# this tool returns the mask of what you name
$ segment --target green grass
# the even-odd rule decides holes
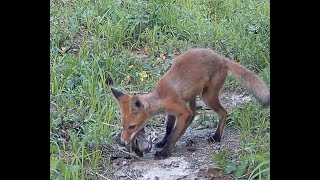
[[[240,130],[240,138],[241,152],[239,156],[236,160],[229,160],[228,155],[228,151],[223,150],[218,153],[213,155],[213,160],[218,163],[219,166],[224,168],[226,173],[230,173],[232,172],[238,177],[244,177],[245,179],[249,179],[257,176],[263,179],[270,179],[270,134],[269,109],[264,109],[259,106],[256,102],[252,102],[242,107],[240,107],[230,113],[230,117],[228,120],[228,126],[237,126]]]
[[[149,91],[157,80],[171,64],[175,53],[183,51],[192,46],[205,47],[210,47],[232,59],[238,59],[240,63],[259,74],[269,83],[269,42],[270,14],[269,1],[229,0],[186,0],[182,1],[166,0],[116,0],[50,0],[50,74],[51,78],[50,89],[51,112],[50,117],[50,154],[50,173],[51,179],[78,179],[99,178],[109,167],[110,149],[110,133],[119,130],[110,125],[120,126],[119,109],[106,84],[104,78],[105,73],[109,74],[118,88],[132,92],[142,92]],[[241,129],[241,139],[242,152],[237,161],[234,165],[239,176],[248,174],[247,178],[257,175],[263,179],[269,176],[269,110],[260,109],[257,103],[253,102],[233,112],[231,119],[233,125]],[[238,89],[238,83],[230,77],[225,88],[230,89]],[[133,54],[138,51],[150,55],[146,60],[142,60]],[[224,168],[228,168],[227,163]]]

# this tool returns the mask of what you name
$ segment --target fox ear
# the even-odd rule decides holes
[[[145,107],[144,103],[137,97],[133,97],[131,107],[133,111],[136,111],[144,109]]]
[[[122,92],[117,90],[113,88],[111,88],[112,93],[116,99],[117,99],[122,96],[125,94],[123,93]]]

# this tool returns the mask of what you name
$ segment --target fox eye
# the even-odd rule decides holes
[[[133,130],[136,126],[137,125],[131,125],[130,127],[129,125],[129,130]]]
[[[136,107],[141,108],[142,106],[141,102],[137,101],[136,100],[135,105]]]

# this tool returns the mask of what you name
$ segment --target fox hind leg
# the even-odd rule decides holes
[[[223,86],[224,83],[227,76],[227,72],[223,71],[221,71],[218,75],[214,76],[210,81],[210,83],[209,87],[204,88],[202,95],[202,96],[204,103],[217,113],[219,117],[219,121],[218,126],[214,135],[210,138],[209,137],[209,141],[213,142],[213,140],[219,142],[220,142],[221,138],[226,122],[227,116],[227,112],[225,109],[221,104],[219,99],[219,95],[220,91]]]

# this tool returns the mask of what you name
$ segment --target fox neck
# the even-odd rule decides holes
[[[164,107],[162,107],[161,99],[159,97],[155,91],[153,91],[147,94],[143,94],[138,98],[140,98],[148,105],[149,117],[150,118],[158,114],[160,114],[164,112]]]

